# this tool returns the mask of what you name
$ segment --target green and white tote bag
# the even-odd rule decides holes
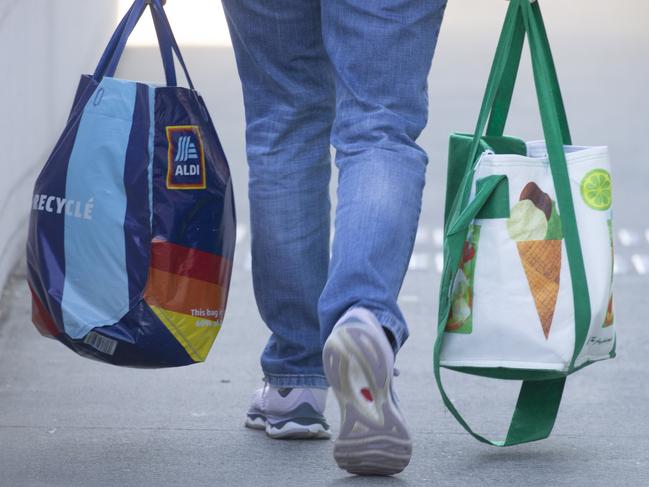
[[[612,291],[613,278],[612,181],[607,147],[572,146],[560,90],[538,2],[530,4],[527,0],[511,0],[474,135],[453,134],[450,142],[444,244],[445,259],[440,294],[440,311],[434,362],[436,379],[445,403],[461,424],[478,440],[501,447],[546,438],[552,430],[561,399],[566,376],[585,365],[615,356],[615,333]],[[524,381],[507,435],[503,441],[491,441],[472,431],[445,393],[439,367],[481,376]],[[528,142],[503,134],[526,33],[528,37],[545,141]]]

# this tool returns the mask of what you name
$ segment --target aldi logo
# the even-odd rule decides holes
[[[204,147],[199,126],[167,126],[166,131],[168,143],[168,167],[166,184],[168,189],[186,190],[205,189],[206,185]]]

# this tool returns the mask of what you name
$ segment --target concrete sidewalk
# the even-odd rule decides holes
[[[467,435],[446,411],[436,391],[431,364],[434,308],[430,305],[402,303],[411,321],[413,339],[403,348],[398,364],[402,372],[396,384],[416,440],[411,466],[394,479],[354,478],[337,469],[332,458],[332,441],[279,441],[267,439],[263,433],[242,428],[242,420],[250,392],[261,383],[256,357],[265,339],[262,323],[251,310],[253,296],[245,273],[235,275],[233,299],[225,326],[207,363],[177,370],[149,371],[122,369],[82,359],[54,341],[41,338],[29,322],[28,293],[22,277],[16,277],[5,296],[12,304],[0,327],[0,487],[51,486],[70,487],[111,486],[292,486],[315,485],[574,486],[649,485],[649,390],[647,380],[649,339],[644,331],[649,307],[639,292],[641,288],[638,278],[627,278],[618,284],[619,358],[589,367],[569,379],[558,422],[550,440],[502,450],[481,445]],[[449,374],[451,395],[481,431],[492,434],[504,433],[516,392],[515,385]],[[334,432],[338,427],[338,410],[331,399],[327,410]],[[414,292],[417,279],[409,279],[403,292]]]

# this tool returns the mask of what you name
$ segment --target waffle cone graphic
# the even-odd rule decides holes
[[[520,258],[524,268],[529,285],[542,326],[546,340],[549,335],[557,300],[560,283],[561,257],[562,250],[562,240],[533,240],[516,242]]]

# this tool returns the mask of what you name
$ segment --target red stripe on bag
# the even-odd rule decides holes
[[[148,304],[187,315],[215,320],[224,313],[227,297],[227,289],[213,283],[155,269],[151,269],[149,280],[144,296]]]
[[[161,242],[153,241],[151,249],[151,268],[220,285],[224,287],[228,286],[227,278],[230,274],[231,263],[220,256],[167,242]]]
[[[53,338],[61,334],[50,315],[34,292],[30,285],[29,287],[32,297],[32,321],[42,336]]]

